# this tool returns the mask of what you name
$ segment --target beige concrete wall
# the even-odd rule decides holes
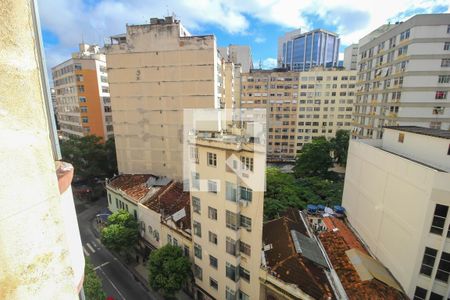
[[[347,211],[348,219],[378,259],[389,269],[405,290],[408,296],[412,297],[416,286],[425,276],[419,274],[425,246],[441,250],[445,250],[445,237],[440,237],[429,233],[436,203],[450,205],[450,175],[436,170],[372,146],[367,143],[352,140],[350,144],[343,198],[343,205]],[[432,289],[434,281],[428,279],[427,286],[419,285],[423,288]],[[373,141],[374,145],[381,146],[381,141]]]
[[[108,73],[110,86],[112,111],[119,172],[124,173],[149,173],[168,176],[175,179],[182,179],[182,128],[183,120],[182,109],[187,108],[218,108],[219,100],[216,95],[217,53],[215,38],[211,36],[191,37],[179,37],[180,27],[178,23],[174,24],[127,26],[127,44],[112,45],[107,52]]]
[[[0,137],[3,141],[0,150],[0,158],[2,165],[0,172],[0,196],[2,207],[0,211],[0,299],[78,299],[78,288],[81,287],[80,268],[84,268],[84,258],[80,255],[75,262],[70,251],[71,239],[76,237],[77,232],[68,237],[66,230],[65,215],[73,215],[74,211],[65,213],[64,208],[70,209],[71,205],[66,205],[71,197],[62,198],[58,189],[58,183],[49,130],[50,125],[46,114],[42,75],[45,67],[41,65],[34,20],[32,16],[31,1],[14,0],[16,1],[2,0],[0,4],[2,8],[2,25],[0,43],[0,94],[3,98],[0,102]]]
[[[235,173],[226,168],[226,162],[232,155],[253,157],[255,162],[258,162],[258,153],[244,151],[240,152],[231,150],[237,147],[230,143],[222,144],[218,142],[197,142],[199,160],[198,164],[193,163],[191,169],[199,173],[201,189],[207,190],[208,179],[216,182],[218,187],[218,193],[216,194],[191,188],[190,196],[200,198],[201,208],[200,213],[195,212],[191,205],[192,220],[200,222],[203,236],[199,237],[192,233],[193,242],[202,246],[202,259],[194,258],[194,262],[203,269],[203,281],[196,279],[196,284],[217,299],[224,299],[227,286],[236,291],[237,298],[240,290],[251,297],[249,299],[259,299],[260,293],[259,272],[261,261],[260,252],[262,245],[263,197],[263,192],[254,190],[252,202],[247,205],[242,205],[225,199],[226,182],[245,186]],[[243,215],[252,219],[251,232],[243,228],[235,230],[226,227],[226,210]],[[250,272],[250,283],[241,278],[237,283],[226,277],[226,261],[236,266],[240,265]],[[226,252],[226,240],[227,236],[236,241],[240,240],[251,246],[251,257],[242,253],[234,256]],[[249,177],[255,177],[253,181],[264,182],[263,172],[255,168],[254,172],[247,172]],[[217,154],[217,167],[212,167],[207,165],[207,152]],[[217,209],[217,220],[213,220],[208,217],[208,206]],[[218,260],[218,269],[211,267],[209,261],[209,255],[215,256]],[[209,231],[216,234],[218,239],[217,246],[209,241]],[[218,290],[211,288],[209,281],[210,276],[220,284]],[[264,165],[264,156],[263,163],[258,165]]]
[[[143,238],[156,248],[158,248],[163,245],[162,240],[163,235],[161,223],[161,215],[158,213],[148,208],[142,204],[138,204],[138,220],[144,223],[145,227],[145,230]],[[153,231],[150,232],[149,225]]]
[[[269,159],[294,159],[305,143],[311,142],[313,138],[324,136],[329,139],[335,136],[337,130],[351,130],[353,109],[355,98],[356,71],[315,69],[307,72],[284,72],[256,71],[242,74],[241,104],[242,108],[266,108],[267,112],[268,140],[267,154]]]

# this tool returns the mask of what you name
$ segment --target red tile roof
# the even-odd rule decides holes
[[[367,252],[348,226],[340,219],[329,217],[325,217],[324,222],[327,226],[329,230],[319,234],[319,238],[322,243],[335,270],[346,292],[349,299],[366,300],[387,300],[408,299],[406,296],[397,290],[375,279],[362,281],[355,268],[346,253],[349,249],[356,248],[366,254]],[[334,228],[338,228],[338,231],[333,231]],[[332,229],[328,226],[334,226]]]
[[[282,281],[290,284],[294,284],[305,293],[316,299],[334,299],[334,295],[323,268],[297,253],[291,235],[291,230],[295,230],[307,236],[307,231],[296,210],[296,213],[287,213],[281,218],[267,222],[263,227],[263,241],[265,245],[272,244],[272,249],[264,251],[269,274],[273,275]],[[295,217],[295,221],[287,216]]]
[[[155,176],[148,174],[123,174],[115,177],[110,180],[107,184],[108,186],[121,191],[125,193],[130,199],[137,203],[141,199],[148,194],[147,193],[151,190],[147,187],[146,183],[149,178]]]

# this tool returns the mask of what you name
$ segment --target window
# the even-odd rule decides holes
[[[236,214],[227,210],[226,213],[226,227],[231,229],[236,230],[238,229],[238,214]]]
[[[432,114],[435,115],[439,115],[443,114],[445,109],[443,108],[445,107],[439,106],[435,106],[434,108],[433,106]]]
[[[88,117],[82,117],[82,123],[88,123],[89,122]]]
[[[239,268],[239,274],[240,278],[242,278],[248,282],[250,282],[250,272],[241,266]]]
[[[435,234],[442,235],[444,226],[448,211],[449,207],[445,205],[437,204],[436,204],[433,218],[431,227],[430,232]]]
[[[201,208],[200,199],[196,197],[192,196],[192,199],[193,211],[200,214],[201,210]]]
[[[216,269],[218,268],[218,262],[217,258],[213,257],[215,256],[209,255],[210,266],[211,266]]]
[[[195,221],[193,223],[193,227],[194,233],[196,236],[201,237],[201,224],[199,222]]]
[[[226,296],[225,300],[236,300],[236,295],[234,294],[236,294],[234,290],[233,290],[227,286],[226,289]]]
[[[83,103],[87,102],[87,101],[86,97],[79,97],[79,102]]]
[[[241,200],[250,201],[251,203],[252,199],[252,189],[240,186],[240,198]]]
[[[237,195],[237,189],[235,184],[228,182],[226,182],[226,200],[230,200],[231,201],[236,202],[236,197],[237,199],[236,193]]]
[[[210,285],[213,289],[218,290],[218,282],[214,279],[210,277]]]
[[[76,81],[84,81],[84,79],[83,75],[81,75],[77,74],[76,77]]]
[[[442,252],[441,258],[439,263],[438,268],[436,275],[436,279],[441,281],[447,283],[449,278],[450,272],[450,253]]]
[[[210,231],[209,232],[209,241],[214,244],[217,245],[218,241],[217,239],[217,235],[214,233]]]
[[[236,271],[236,267],[233,265],[227,262],[226,265],[226,277],[234,281],[237,281],[239,279],[237,274]]]
[[[436,91],[435,95],[435,99],[446,99],[447,97],[447,91]]]
[[[238,254],[238,242],[229,237],[226,237],[226,251],[227,253],[232,255],[235,256]]]
[[[444,45],[444,50],[449,51],[450,49],[450,42],[445,42]]]
[[[105,93],[109,93],[109,88],[107,87],[102,87],[102,92]]]
[[[241,291],[239,291],[239,300],[250,300],[250,297],[248,295]]]
[[[85,92],[84,86],[83,85],[79,85],[78,88],[78,92],[82,93]]]
[[[450,67],[450,60],[449,58],[445,58],[441,60],[441,67]]]
[[[191,173],[192,179],[192,187],[197,188],[195,189],[200,189],[200,176],[198,172],[193,172]]]
[[[213,220],[217,220],[217,209],[210,207],[208,207],[208,217]]]
[[[414,296],[413,300],[425,300],[427,292],[427,290],[417,286],[415,290]]]
[[[169,233],[167,236],[167,240],[168,244],[172,244],[172,237]]]
[[[184,245],[183,250],[183,255],[187,257],[189,257],[189,254],[190,250],[188,246]]]
[[[207,155],[207,165],[210,166],[216,167],[217,165],[217,155],[214,153],[212,153],[208,152]]]
[[[434,266],[435,261],[437,252],[437,250],[430,248],[426,247],[423,259],[422,264],[420,271],[420,273],[426,275],[431,276],[432,271]]]
[[[215,193],[217,193],[217,183],[214,181],[208,180],[208,192]]]
[[[196,264],[194,264],[194,274],[195,278],[200,279],[198,280],[202,280],[202,268],[200,267]]]
[[[240,252],[243,253],[248,256],[251,256],[251,246],[241,241],[239,242]]]
[[[194,244],[194,253],[195,257],[199,258],[197,259],[202,259],[202,250],[201,246],[195,243]]]
[[[429,299],[430,300],[442,300],[443,298],[444,297],[440,295],[433,292],[431,292]]]
[[[253,158],[245,157],[243,156],[239,159],[241,159],[241,168],[244,170],[248,170],[253,171]]]
[[[240,215],[240,226],[247,229],[249,231],[251,231],[251,218],[245,217],[247,216]]]
[[[447,155],[450,155],[450,145],[449,143],[448,152],[447,150]]]
[[[77,70],[81,70],[82,69],[82,65],[80,64],[74,64],[74,69]]]
[[[400,41],[404,40],[409,38],[410,34],[410,29],[409,29],[405,31],[400,34]]]
[[[174,246],[178,246],[178,242],[177,239],[173,238],[173,244]]]
[[[403,143],[404,141],[404,135],[405,137],[404,133],[399,133],[398,138],[398,142]]]
[[[439,75],[438,79],[438,83],[449,83],[450,81],[450,75]]]
[[[191,161],[195,162],[196,163],[200,162],[199,161],[198,154],[198,148],[196,147],[191,147],[190,150],[190,157]]]

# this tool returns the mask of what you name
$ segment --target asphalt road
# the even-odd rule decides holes
[[[118,300],[128,300],[161,299],[160,295],[151,295],[143,287],[123,265],[103,246],[98,238],[94,233],[93,222],[95,216],[101,209],[107,205],[105,198],[94,202],[75,202],[80,231],[85,257],[89,259],[102,281],[104,290],[107,294],[107,296],[111,296]]]

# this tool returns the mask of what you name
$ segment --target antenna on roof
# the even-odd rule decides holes
[[[260,58],[259,63],[259,69],[262,69],[262,61]]]

